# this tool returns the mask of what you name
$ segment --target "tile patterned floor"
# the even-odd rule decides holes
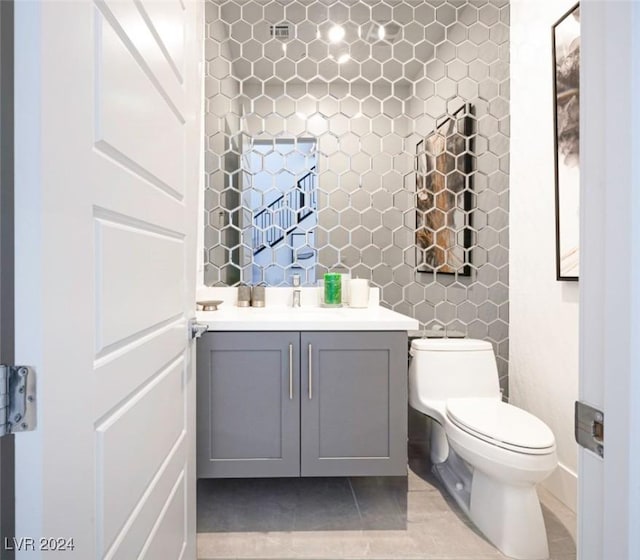
[[[198,488],[198,556],[199,560],[254,559],[397,560],[413,559],[446,560],[497,560],[505,558],[477,532],[431,474],[427,463],[419,458],[410,460],[409,476],[393,478],[349,478],[200,480]],[[575,514],[543,489],[540,494],[550,543],[551,560],[575,560]]]

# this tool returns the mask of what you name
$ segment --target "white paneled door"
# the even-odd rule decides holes
[[[640,188],[640,139],[640,45],[636,39],[640,30],[640,4],[636,2],[604,2],[592,0],[581,2],[580,149],[581,183],[580,376],[580,399],[604,413],[604,459],[585,449],[579,451],[578,535],[578,559],[583,560],[635,560],[640,558],[640,486],[637,481],[640,470],[640,375],[640,347],[638,343],[640,322]]]
[[[203,11],[201,3],[175,0],[16,1],[16,361],[34,366],[38,377],[38,428],[16,442],[16,548],[19,558],[49,557],[44,549],[62,548],[61,557],[82,559],[161,560],[195,559],[194,346],[188,335],[188,319],[194,315],[196,256],[197,191],[200,181],[201,66]]]

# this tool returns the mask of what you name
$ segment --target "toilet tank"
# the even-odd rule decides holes
[[[412,400],[416,398],[422,401],[444,401],[451,398],[488,397],[501,397],[497,367],[492,345],[487,341],[471,339],[417,339],[412,342],[411,353],[412,358],[409,370],[410,391]]]

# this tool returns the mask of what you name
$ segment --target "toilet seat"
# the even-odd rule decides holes
[[[553,434],[547,425],[539,419],[526,411],[493,398],[462,398],[446,400],[446,414],[448,419],[460,429],[488,443],[517,453],[533,455],[542,455],[552,453],[555,449],[555,440]]]

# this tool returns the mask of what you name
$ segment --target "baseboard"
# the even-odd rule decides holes
[[[577,474],[562,464],[558,464],[557,468],[554,471],[542,484],[548,491],[574,512],[576,512],[577,506]]]

